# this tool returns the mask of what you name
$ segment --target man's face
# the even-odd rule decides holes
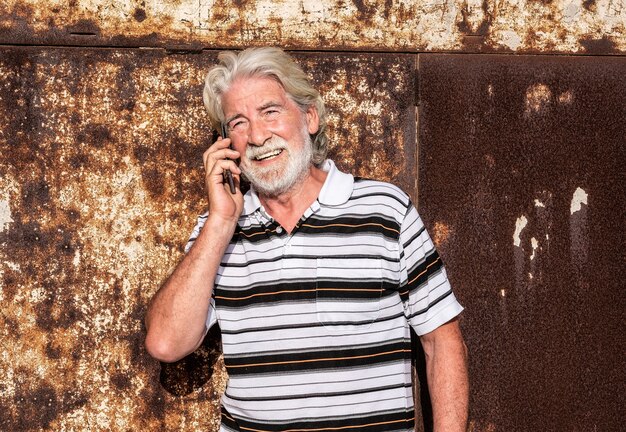
[[[262,195],[275,196],[288,191],[308,176],[311,165],[312,150],[310,134],[317,132],[319,125],[317,113],[313,107],[304,114],[299,108],[287,95],[281,85],[272,79],[261,77],[251,77],[236,80],[222,98],[222,104],[229,133],[234,148],[241,153],[241,169],[257,191]]]

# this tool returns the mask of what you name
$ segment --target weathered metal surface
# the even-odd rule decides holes
[[[626,336],[623,330],[626,307],[623,291],[624,201],[624,177],[626,134],[626,59],[533,56],[419,55],[420,74],[419,187],[420,209],[448,266],[448,272],[466,310],[462,322],[470,353],[471,381],[471,431],[621,431],[626,421],[624,398]]]
[[[144,350],[142,321],[147,302],[181,255],[183,245],[204,204],[200,155],[212,139],[200,98],[205,71],[215,60],[215,52],[192,55],[167,55],[164,50],[25,48],[0,48],[0,300],[2,304],[0,327],[0,430],[216,431],[219,396],[226,378],[214,339],[181,363],[160,367]],[[394,180],[411,190],[415,182],[414,129],[414,56],[366,55],[322,55],[310,53],[297,56],[319,86],[329,105],[332,152],[340,165],[360,175]]]
[[[361,177],[378,179],[393,182],[415,197],[416,182],[415,119],[415,55],[373,54],[300,54],[294,55],[313,80],[314,85],[323,95],[329,115],[330,132],[333,136],[329,154],[339,167]]]
[[[174,46],[191,48],[242,47],[267,44],[299,49],[402,51],[484,51],[590,53],[617,53],[626,51],[626,5],[623,0],[497,0],[428,0],[392,2],[380,0],[324,1],[313,0],[293,1],[255,0],[229,2],[213,0],[136,0],[125,2],[109,0],[74,0],[70,1],[6,0],[0,6],[0,43],[169,47]]]

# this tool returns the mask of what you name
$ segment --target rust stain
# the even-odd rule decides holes
[[[94,20],[88,19],[81,19],[76,22],[70,25],[66,26],[66,30],[69,35],[78,36],[95,36],[100,33],[100,29],[98,25]]]
[[[573,91],[569,90],[566,91],[558,95],[557,99],[560,104],[568,105],[572,104],[572,103],[574,99],[574,95]]]
[[[3,226],[0,236],[0,292],[7,305],[0,320],[0,328],[7,329],[0,343],[3,361],[1,405],[9,408],[3,412],[1,429],[74,430],[158,430],[169,421],[175,427],[187,414],[178,412],[173,398],[158,385],[157,366],[142,349],[142,321],[145,302],[180,254],[179,246],[193,220],[193,209],[184,198],[202,190],[191,179],[200,167],[190,162],[199,159],[207,131],[200,101],[201,65],[159,53],[18,49],[3,49],[0,57],[1,195]],[[194,396],[210,417],[212,392]],[[146,147],[146,157],[139,161],[132,150]],[[198,424],[207,429],[215,424],[210,419]],[[158,164],[160,176],[153,175]],[[216,386],[215,378],[206,387]]]
[[[626,8],[615,6],[614,2],[607,0],[579,3],[566,0],[557,0],[553,1],[517,2],[498,2],[497,8],[494,12],[488,43],[490,46],[506,48],[512,51],[553,53],[558,52],[603,54],[623,52],[626,50]]]
[[[497,430],[496,426],[493,422],[484,421],[470,420],[468,428],[468,432],[496,432]]]
[[[466,0],[461,8],[461,20],[457,22],[457,26],[460,32],[467,35],[480,36],[485,36],[488,34],[495,6],[492,3],[485,0]]]
[[[616,40],[608,36],[604,35],[600,38],[595,38],[588,36],[586,36],[580,40],[580,45],[584,48],[585,52],[592,54],[605,54],[616,53],[624,50],[618,47]]]
[[[620,325],[623,321],[623,240],[614,228],[623,226],[623,204],[614,198],[623,195],[623,138],[626,134],[626,114],[622,95],[626,90],[626,59],[619,57],[519,56],[423,54],[419,59],[420,87],[420,148],[419,173],[420,213],[435,236],[441,223],[453,231],[441,251],[452,282],[469,313],[462,323],[470,354],[472,430],[481,431],[491,427],[498,431],[563,430],[619,430],[625,421],[621,402],[614,397],[625,377],[624,368],[615,368],[623,356],[614,341],[623,339]]]
[[[146,303],[177,261],[197,215],[205,209],[200,157],[213,138],[200,97],[207,67],[215,61],[215,52],[192,55],[168,54],[161,50],[15,48],[0,48],[0,299],[5,306],[0,317],[0,355],[3,373],[0,379],[0,430],[218,430],[219,402],[227,377],[219,351],[219,339],[213,334],[197,352],[174,365],[160,365],[144,352],[142,322]],[[415,175],[411,149],[413,142],[413,56],[299,54],[297,58],[311,73],[331,109],[330,130],[334,156],[343,167],[363,176],[394,180],[410,192]]]
[[[435,222],[433,226],[433,240],[438,249],[444,247],[449,238],[451,234],[451,230],[449,226],[442,222]]]
[[[311,50],[315,49],[397,51],[492,51],[586,53],[601,54],[625,52],[626,48],[626,8],[611,0],[586,0],[579,2],[564,0],[519,2],[515,1],[457,0],[406,2],[393,2],[389,0],[335,0],[327,2],[308,0],[294,3],[274,2],[267,0],[240,0],[233,2],[202,0],[157,0],[149,2],[135,0],[126,4],[109,0],[76,0],[65,5],[57,4],[51,9],[36,0],[6,0],[0,8],[0,43],[34,43],[83,45],[144,46],[163,47],[192,45],[197,47],[212,48],[224,46],[224,35],[229,35],[228,46],[239,47],[268,44]]]
[[[582,4],[585,9],[591,12],[595,12],[597,11],[596,0],[583,0]]]
[[[548,86],[542,83],[538,83],[529,86],[526,90],[525,101],[525,107],[524,112],[526,116],[531,115],[544,113],[547,110],[551,103],[553,98],[552,92]]]
[[[409,56],[399,56],[381,54],[376,56],[363,55],[347,56],[336,56],[298,55],[305,69],[308,70],[325,101],[329,113],[330,131],[340,137],[350,137],[346,139],[331,140],[330,155],[342,167],[361,177],[382,179],[395,182],[409,193],[413,193],[415,173],[414,168],[415,152],[413,146],[414,135],[409,127],[414,121],[413,57]]]
[[[147,19],[147,16],[145,10],[142,8],[136,8],[134,12],[133,13],[133,17],[136,21],[141,23]]]

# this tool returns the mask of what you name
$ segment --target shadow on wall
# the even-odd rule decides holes
[[[179,396],[187,395],[200,388],[208,382],[213,374],[214,367],[221,353],[221,336],[219,326],[215,325],[209,331],[200,347],[195,351],[177,362],[171,363],[161,363],[161,368],[159,381],[165,390],[174,395]]]
[[[411,336],[411,359],[415,371],[414,382],[414,394],[417,389],[417,394],[415,394],[415,408],[416,412],[415,421],[416,422],[415,429],[418,432],[433,432],[434,424],[430,395],[427,382],[426,363],[425,354],[421,343],[419,337],[411,328],[410,332]]]

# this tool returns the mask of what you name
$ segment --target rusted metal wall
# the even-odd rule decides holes
[[[134,0],[123,2],[108,0],[41,1],[37,0],[5,0],[0,7],[0,43],[40,44],[53,45],[184,47],[192,49],[234,47],[269,44],[298,49],[401,51],[480,51],[553,53],[617,53],[626,51],[626,5],[624,0],[421,0],[416,1],[344,0],[321,1],[317,0],[286,1],[264,0],[242,0],[231,2],[220,0]]]
[[[194,357],[163,369],[144,352],[142,321],[147,302],[181,256],[181,248],[204,205],[201,154],[212,139],[200,98],[206,68],[215,62],[215,53],[192,55],[169,55],[163,50],[8,47],[0,48],[0,299],[3,303],[0,318],[0,430],[165,430],[196,431],[217,430],[218,397],[226,378],[221,361],[211,370],[217,356],[215,343],[209,343]],[[329,56],[311,53],[296,57],[311,72],[329,107],[332,150],[339,164],[359,175],[393,180],[408,190],[415,189],[414,56],[355,54]]]
[[[323,94],[330,110],[331,153],[341,166],[359,175],[395,181],[416,199],[447,264],[458,295],[467,308],[462,321],[470,350],[472,382],[471,431],[618,431],[626,420],[622,411],[624,368],[623,225],[626,14],[624,0],[516,0],[489,2],[450,0],[403,2],[361,1],[301,2],[239,1],[62,1],[7,0],[0,4],[0,393],[0,430],[216,430],[218,398],[226,379],[215,334],[197,353],[174,365],[160,365],[145,354],[142,323],[147,301],[181,256],[181,249],[197,214],[203,210],[201,155],[212,138],[201,103],[202,78],[220,48],[268,44],[292,48]],[[605,56],[548,56],[552,54],[609,54]]]
[[[624,294],[624,180],[626,130],[626,58],[583,58],[534,56],[420,55],[420,118],[419,195],[422,215],[427,221],[449,269],[449,275],[467,309],[462,322],[470,352],[472,431],[622,431],[625,423],[624,398],[626,336],[624,332],[626,305]]]

